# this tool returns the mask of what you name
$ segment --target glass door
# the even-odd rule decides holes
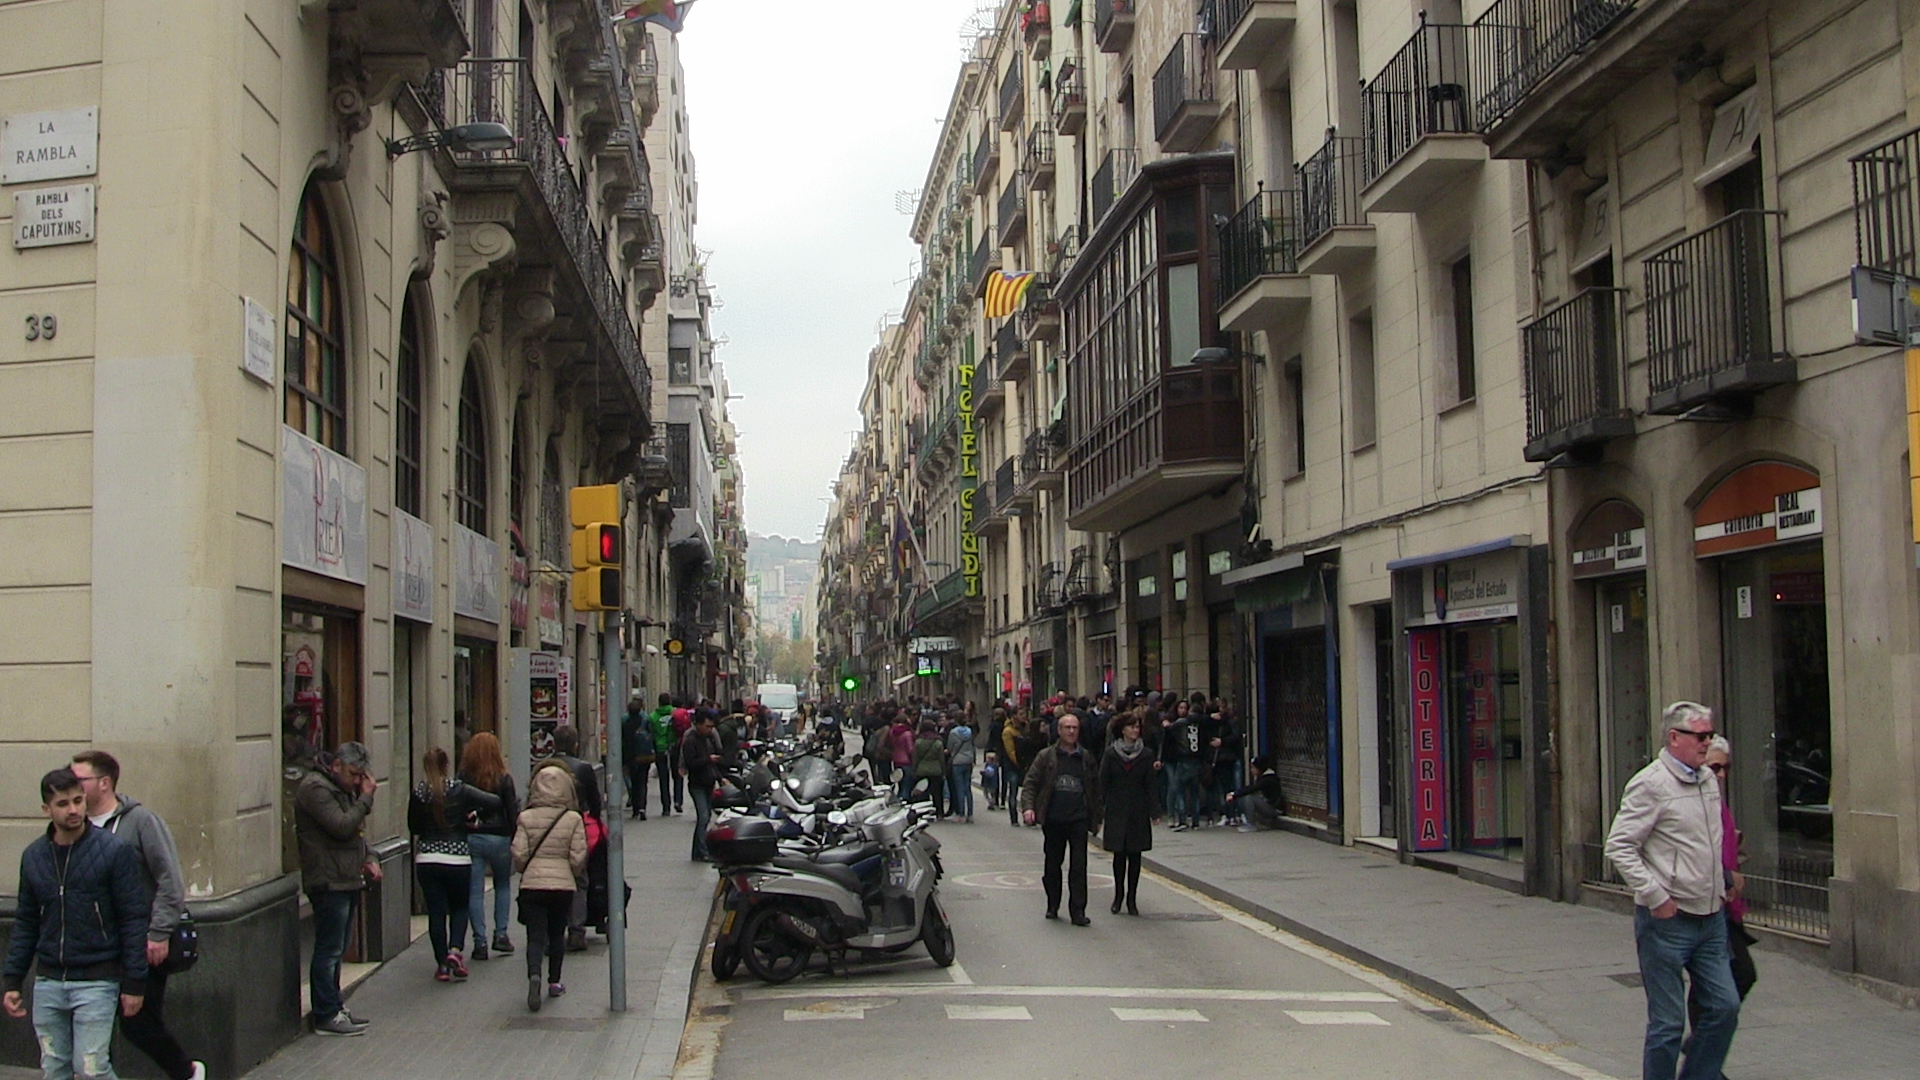
[[[1647,590],[1644,577],[1603,583],[1597,591],[1596,634],[1599,649],[1602,815],[1610,818],[1629,779],[1653,758],[1648,649]]]

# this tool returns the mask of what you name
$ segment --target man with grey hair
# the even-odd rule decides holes
[[[365,820],[374,808],[375,781],[367,748],[359,742],[344,742],[331,754],[316,754],[313,766],[300,781],[295,794],[295,821],[303,884],[314,914],[314,946],[309,978],[312,1005],[311,1024],[317,1034],[361,1036],[368,1025],[346,1010],[339,985],[340,969],[354,913],[367,880],[381,880],[380,865],[371,857],[364,833]]]
[[[1724,833],[1720,786],[1705,764],[1714,735],[1712,710],[1693,701],[1672,703],[1663,713],[1664,746],[1658,757],[1629,780],[1605,844],[1605,854],[1635,893],[1635,934],[1649,1017],[1643,1051],[1643,1077],[1651,1080],[1685,1080],[1717,1080],[1738,1023],[1740,1002],[1731,971],[1725,906],[1730,881],[1722,864]],[[1681,1063],[1687,1020],[1687,990],[1681,972],[1689,974],[1701,1013]]]

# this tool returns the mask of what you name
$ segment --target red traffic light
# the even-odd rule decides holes
[[[621,555],[620,528],[615,525],[601,525],[598,530],[599,561],[604,564],[619,564]]]

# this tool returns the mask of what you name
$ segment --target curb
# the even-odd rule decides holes
[[[709,915],[705,923],[690,977],[686,1014],[672,1076],[673,1080],[709,1080],[714,1074],[722,1031],[730,1019],[731,1000],[726,990],[712,975],[708,962],[710,949],[718,927],[722,911],[720,894],[716,891],[712,899]]]
[[[1171,866],[1147,852],[1142,865],[1161,876],[1282,929],[1343,958],[1369,967],[1517,1038],[1545,1046],[1564,1042],[1564,1038],[1528,1015],[1503,996],[1483,988],[1460,988],[1362,947],[1342,937],[1258,903],[1207,880]]]

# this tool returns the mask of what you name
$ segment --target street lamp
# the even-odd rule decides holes
[[[488,152],[512,149],[516,141],[511,131],[499,122],[482,121],[441,128],[395,140],[389,139],[384,140],[390,161],[405,154],[422,150],[443,148],[471,152]]]

